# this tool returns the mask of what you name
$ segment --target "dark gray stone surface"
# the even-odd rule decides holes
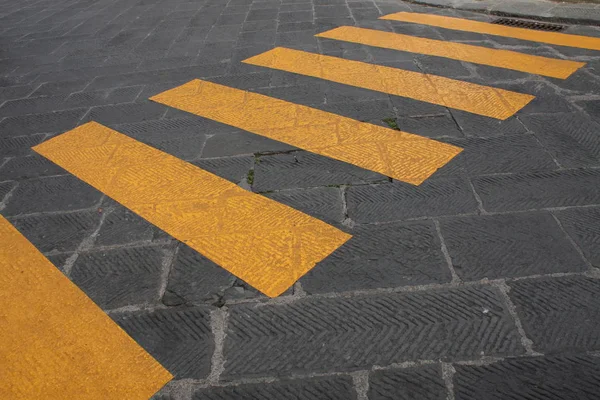
[[[159,289],[163,272],[163,259],[165,255],[163,249],[159,247],[136,248],[127,249],[105,250],[80,254],[75,263],[71,272],[71,279],[90,296],[95,303],[105,309],[112,309],[134,304],[157,303],[159,295]]]
[[[597,222],[600,217],[600,208],[595,207],[585,208],[565,210],[555,213],[566,231],[579,247],[592,265],[597,268],[600,268],[600,226]]]
[[[451,277],[449,268],[441,250],[441,245],[432,221],[425,222],[397,223],[371,227],[358,226],[347,231],[353,235],[352,239],[319,264],[300,281],[307,292],[333,292],[363,289],[383,288],[400,286],[450,282]]]
[[[587,267],[584,261],[551,215],[547,213],[519,213],[521,214],[447,218],[440,221],[441,231],[457,274],[464,280],[477,280],[485,278],[490,279],[552,273],[586,271]]]
[[[376,371],[370,374],[368,396],[369,400],[385,400],[389,399],[406,400],[446,400],[446,388],[443,380],[440,365],[427,365],[422,367],[402,369],[395,369]]]
[[[298,380],[286,380],[278,382],[263,384],[248,384],[218,388],[204,389],[199,390],[194,393],[193,400],[239,400],[244,399],[267,400],[273,399],[292,400],[311,400],[315,399],[332,400],[354,400],[357,398],[353,386],[352,379],[348,376],[317,378]]]
[[[597,389],[600,384],[600,358],[592,356],[580,355],[536,357],[504,360],[488,365],[475,366],[461,365],[456,366],[456,372],[454,376],[455,394],[456,400],[465,400],[486,399],[495,400],[513,398],[519,398],[569,400],[591,400],[597,398]]]
[[[468,287],[460,289],[396,295],[381,295],[374,297],[308,299],[290,304],[261,306],[247,305],[232,307],[225,345],[226,360],[224,375],[229,378],[254,375],[352,369],[405,361],[409,359],[433,359],[449,357],[467,357],[481,354],[494,355],[520,354],[522,350],[513,323],[495,291],[485,288]],[[496,332],[483,343],[480,336],[481,329]]]
[[[187,308],[185,309],[168,309],[115,314],[111,317],[147,351],[174,375],[175,379],[196,378],[205,378],[210,372],[210,360],[214,347],[210,325],[210,314],[206,308]]]
[[[510,295],[515,305],[527,335],[533,342],[534,349],[538,351],[555,353],[562,352],[599,350],[600,346],[600,280],[579,276],[572,277],[546,278],[531,280],[524,280],[510,283],[511,290]]]

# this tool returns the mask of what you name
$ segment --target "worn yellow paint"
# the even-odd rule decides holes
[[[546,76],[563,79],[567,78],[579,68],[585,65],[585,63],[525,54],[513,51],[494,49],[466,44],[443,41],[350,26],[345,26],[321,33],[315,36],[390,49],[453,59]]]
[[[277,69],[329,80],[336,82],[427,102],[503,120],[511,116],[531,101],[534,96],[456,80],[438,76],[399,69],[285,48],[276,48],[245,60],[245,63]]]
[[[521,28],[504,26],[495,24],[452,17],[428,14],[405,12],[400,12],[383,16],[380,19],[414,23],[428,25],[448,29],[507,37],[524,40],[563,46],[596,50],[600,50],[600,38],[554,32],[539,31]]]
[[[262,196],[245,190],[226,180],[94,122],[90,122],[34,147],[34,150],[107,195],[269,296],[277,296],[286,290],[317,263],[349,239],[349,235],[319,220]]]
[[[420,184],[438,169],[448,162],[462,150],[457,147],[413,134],[398,131],[358,121],[316,109],[258,94],[199,80],[195,80],[152,97],[154,101],[227,124],[319,154],[350,163],[416,185]]]
[[[0,382],[0,398],[13,400],[24,399],[83,399],[146,400],[171,379],[172,375],[148,354],[48,260],[4,218],[0,216]]]

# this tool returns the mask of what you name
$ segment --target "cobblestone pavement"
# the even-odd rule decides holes
[[[600,91],[600,52],[377,19],[382,15],[406,10],[489,21],[486,15],[384,0],[0,0],[0,213],[176,378],[155,395],[155,400],[246,399],[597,399],[600,387]],[[281,296],[271,299],[30,149],[35,145],[88,121],[96,121],[251,190],[313,216],[353,235],[352,239],[319,264]],[[419,187],[150,101],[150,97],[196,78],[243,89],[453,144],[466,149]],[[240,62],[278,46],[444,76],[537,96],[514,116],[503,121],[413,100]],[[587,63],[566,81],[448,59],[319,38],[313,35],[344,24]],[[570,26],[563,32],[600,37],[599,27]]]

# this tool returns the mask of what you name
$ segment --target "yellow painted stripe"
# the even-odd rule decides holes
[[[336,82],[427,102],[503,120],[511,116],[531,101],[534,96],[432,75],[371,64],[285,48],[277,48],[244,60],[245,63],[277,69],[329,80]]]
[[[146,400],[171,379],[171,375],[147,353],[48,260],[4,218],[0,215],[0,339],[0,398],[13,400],[22,399],[133,399]]]
[[[245,190],[226,180],[94,122],[90,122],[34,147],[34,150],[194,249],[267,295],[276,296],[285,291],[316,264],[349,239],[349,235],[319,220],[262,196]]]
[[[343,161],[416,185],[421,183],[460,152],[460,148],[416,135],[361,122],[334,114],[258,94],[199,80],[195,80],[152,97],[154,101],[227,124],[319,154]]]
[[[380,17],[380,19],[390,20],[422,24],[455,30],[500,36],[556,45],[588,49],[596,50],[600,50],[600,38],[554,32],[548,32],[505,26],[459,18],[428,14],[405,12],[401,12]]]
[[[585,65],[585,63],[525,54],[513,51],[494,49],[460,43],[449,42],[363,28],[348,26],[342,26],[315,36],[390,49],[453,59],[546,76],[563,79],[567,78],[579,68]]]

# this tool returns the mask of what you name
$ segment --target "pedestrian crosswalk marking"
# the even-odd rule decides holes
[[[563,46],[595,50],[600,50],[600,38],[554,32],[547,32],[514,27],[505,26],[459,18],[428,14],[405,12],[400,12],[379,17],[380,19],[422,24],[448,29],[499,36]]]
[[[458,147],[416,135],[362,122],[313,108],[201,80],[195,80],[152,97],[151,100],[210,119],[227,124],[322,155],[362,167],[408,183],[418,185],[447,163],[462,150]]]
[[[278,47],[242,61],[246,63],[324,79],[335,82],[409,98],[503,120],[509,117],[533,100],[534,96],[457,80],[439,76],[394,68],[285,48]]]
[[[0,348],[0,393],[2,399],[115,399],[146,400],[173,378],[166,370],[130,337],[88,297],[65,276],[4,218],[0,215],[0,287],[0,337],[2,341]]]
[[[411,36],[407,35],[349,26],[343,26],[315,35],[320,37],[356,43],[383,48],[447,58],[514,70],[523,72],[564,79],[568,77],[584,65],[585,63],[526,54],[514,51],[495,49],[461,43],[457,43]]]
[[[349,235],[317,219],[260,195],[247,191],[228,181],[168,154],[146,145],[97,123],[90,122],[36,146],[34,150],[205,256],[267,295],[273,297],[283,293],[303,275],[349,239]]]

